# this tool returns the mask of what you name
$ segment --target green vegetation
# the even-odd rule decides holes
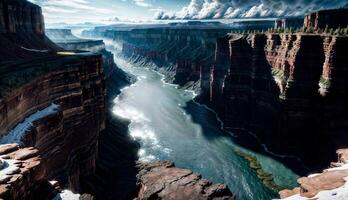
[[[259,162],[256,157],[237,149],[234,150],[235,154],[236,154],[249,162],[249,167],[254,170],[254,171],[259,179],[262,180],[263,184],[268,188],[275,192],[279,192],[279,191],[284,189],[283,187],[278,185],[274,182],[273,175],[269,173],[264,170]]]
[[[331,85],[331,81],[330,80],[325,78],[323,76],[320,78],[320,82],[319,82],[321,86],[325,88],[329,88]]]
[[[275,33],[282,34],[280,33],[289,34],[294,34],[298,33],[303,34],[313,34],[327,36],[348,36],[348,26],[344,28],[340,27],[336,29],[330,28],[329,29],[327,25],[324,29],[318,28],[320,29],[314,29],[313,27],[307,28],[306,27],[300,28],[295,29],[294,27],[285,28],[270,28],[265,31],[266,30],[236,30],[231,32],[231,34],[251,34],[270,33]]]

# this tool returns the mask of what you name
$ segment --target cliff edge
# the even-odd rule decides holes
[[[298,200],[315,199],[322,200],[331,199],[329,200],[348,199],[348,192],[346,188],[348,184],[347,182],[348,178],[348,149],[337,149],[338,161],[336,162],[332,162],[330,168],[325,170],[321,173],[314,174],[298,179],[298,182],[300,186],[292,190],[284,190],[279,193],[281,198],[285,200]]]

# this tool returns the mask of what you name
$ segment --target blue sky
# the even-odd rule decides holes
[[[124,21],[133,20],[137,21],[142,20],[152,20],[157,12],[161,11],[172,12],[177,12],[190,2],[190,0],[28,0],[41,6],[42,6],[46,22],[50,23],[65,22],[69,23],[90,22],[101,22],[108,23],[112,21],[116,21],[115,18]]]
[[[177,20],[184,19],[205,19],[258,18],[296,16],[302,16],[306,13],[318,10],[337,8],[348,7],[348,0],[29,0],[42,6],[46,22],[51,23],[63,22],[70,23],[96,22],[103,23],[113,23],[119,21],[147,21],[156,19],[160,20],[167,19],[173,19]]]

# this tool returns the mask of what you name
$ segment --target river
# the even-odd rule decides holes
[[[193,102],[194,92],[179,89],[174,85],[168,84],[163,81],[163,76],[150,69],[142,67],[138,67],[127,62],[118,56],[115,56],[115,61],[120,68],[138,77],[138,81],[132,85],[123,89],[121,93],[114,101],[113,113],[118,116],[130,120],[129,133],[132,137],[140,143],[141,147],[138,153],[140,160],[146,161],[161,160],[170,160],[175,162],[176,166],[193,170],[194,172],[199,173],[205,178],[216,183],[224,183],[228,185],[232,192],[236,195],[237,199],[249,200],[259,200],[277,198],[277,193],[266,187],[249,166],[249,162],[235,153],[235,149],[240,150],[250,155],[255,156],[265,171],[272,173],[275,183],[283,187],[287,187],[291,188],[296,186],[296,180],[299,176],[280,162],[264,154],[258,153],[240,146],[235,142],[235,138],[221,129],[221,123],[216,119],[216,114],[203,106]],[[115,49],[107,45],[109,50],[116,54]]]

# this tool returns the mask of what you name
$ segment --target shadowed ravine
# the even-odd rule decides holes
[[[129,87],[123,89],[121,94],[114,101],[115,104],[113,108],[114,114],[130,120],[129,131],[130,135],[140,143],[141,147],[138,153],[141,160],[145,161],[158,160],[171,160],[179,167],[192,169],[194,171],[203,175],[203,177],[215,182],[221,182],[226,183],[238,199],[269,199],[277,197],[276,192],[270,189],[263,184],[261,179],[257,177],[257,172],[249,167],[250,163],[246,159],[235,153],[235,150],[240,150],[249,155],[256,157],[263,170],[273,175],[274,183],[281,187],[295,187],[298,176],[281,163],[265,155],[248,150],[237,145],[233,138],[220,129],[221,126],[216,118],[215,114],[204,107],[192,102],[193,94],[192,92],[179,89],[173,85],[164,83],[161,75],[149,69],[143,68],[139,68],[130,64],[118,57],[114,58],[118,66],[128,72],[138,77],[138,81]]]

